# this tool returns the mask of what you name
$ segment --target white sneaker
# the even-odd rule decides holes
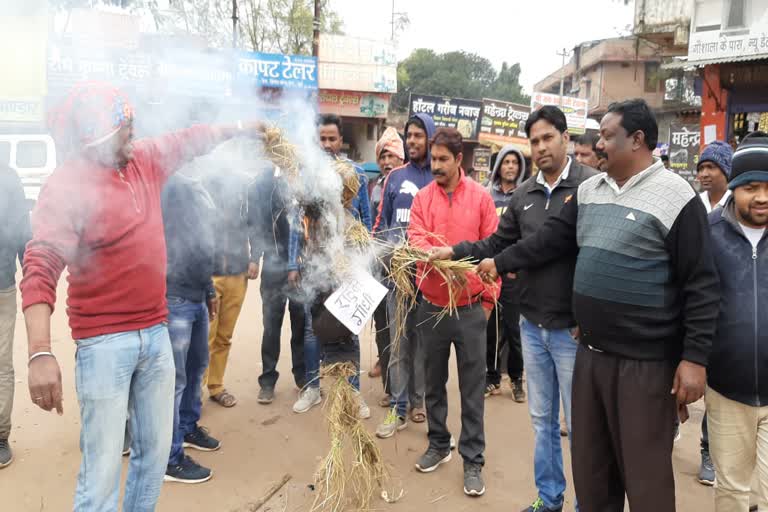
[[[357,393],[360,401],[359,412],[359,418],[365,420],[371,418],[371,412],[369,407],[363,398],[361,393]]]
[[[293,411],[299,414],[308,412],[313,407],[320,404],[322,400],[321,394],[319,388],[313,387],[306,387],[300,394],[298,399],[293,406]]]

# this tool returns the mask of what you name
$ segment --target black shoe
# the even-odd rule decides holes
[[[511,381],[511,385],[513,393],[513,398],[515,402],[520,403],[525,402],[526,396],[522,378]]]
[[[556,508],[552,508],[546,507],[542,499],[539,497],[528,507],[521,512],[562,512],[562,505]]]
[[[265,388],[260,389],[257,400],[258,404],[271,404],[274,400],[275,395],[274,388]]]
[[[417,470],[423,473],[429,473],[434,471],[442,464],[449,462],[451,459],[451,454],[450,450],[447,452],[442,452],[434,448],[430,447],[424,455],[418,461],[415,466]]]
[[[164,478],[164,482],[174,482],[192,484],[196,484],[206,482],[212,478],[212,471],[199,465],[190,456],[185,456],[179,465],[168,466]]]
[[[185,435],[184,438],[183,447],[195,449],[201,451],[215,451],[219,449],[221,445],[220,441],[210,436],[207,429],[204,427],[198,426],[194,432]]]
[[[478,464],[473,464],[465,463],[464,468],[464,492],[467,496],[476,497],[482,496],[485,492],[485,487],[481,473],[482,467]]]
[[[0,469],[9,466],[13,461],[13,455],[9,443],[7,439],[0,439]]]

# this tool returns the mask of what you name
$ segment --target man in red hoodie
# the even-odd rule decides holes
[[[458,450],[464,461],[464,493],[470,496],[480,496],[486,492],[481,473],[484,462],[484,397],[486,360],[486,326],[500,289],[498,282],[496,287],[484,285],[476,274],[468,273],[465,284],[456,280],[453,285],[457,308],[456,312],[439,320],[435,317],[449,304],[449,292],[442,278],[430,268],[420,264],[417,282],[424,299],[417,313],[417,321],[425,344],[426,360],[426,406],[429,429],[429,448],[416,465],[417,470],[425,473],[433,471],[451,459],[450,448],[451,435],[447,428],[447,396],[446,387],[451,344],[455,346],[459,374],[462,427]],[[426,251],[452,244],[463,239],[480,240],[497,230],[498,220],[493,200],[483,187],[465,175],[462,167],[462,137],[456,129],[439,129],[431,142],[431,171],[435,180],[417,193],[412,205],[408,237],[413,246]]]
[[[46,183],[33,213],[33,238],[26,248],[21,289],[28,337],[30,394],[34,403],[48,412],[55,408],[62,415],[63,396],[59,366],[51,348],[50,320],[56,300],[56,286],[62,271],[68,267],[67,313],[76,345],[76,387],[81,416],[81,462],[74,507],[75,512],[117,511],[122,447],[127,414],[132,443],[123,507],[125,512],[154,511],[169,457],[172,432],[175,368],[166,322],[166,249],[161,208],[161,191],[168,177],[188,160],[211,150],[217,144],[242,132],[257,134],[261,125],[212,127],[198,126],[152,140],[133,142],[133,111],[119,91],[107,85],[86,84],[76,87],[50,119],[59,150],[68,155]]]

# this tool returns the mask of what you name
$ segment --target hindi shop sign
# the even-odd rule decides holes
[[[378,282],[370,273],[360,270],[355,272],[332,294],[328,298],[324,304],[327,310],[355,335],[359,334],[364,326],[371,318],[376,308],[388,293],[387,288]]]
[[[695,182],[697,166],[698,165],[700,144],[700,130],[698,125],[676,125],[672,124],[670,128],[670,139],[669,150],[670,166],[672,170],[692,184]]]
[[[319,62],[319,79],[318,84],[321,89],[387,93],[393,94],[397,92],[397,68],[392,66],[374,65],[365,65],[342,63]]]
[[[480,132],[478,138],[480,142],[493,143],[502,145],[512,143],[520,143],[526,140],[525,124],[530,114],[530,107],[497,100],[483,99],[483,109],[480,124]]]
[[[546,93],[534,92],[531,101],[531,113],[546,105],[551,105],[559,107],[565,114],[569,133],[576,135],[583,135],[586,131],[586,122],[588,111],[588,100],[579,98],[567,97],[560,97],[559,95]]]
[[[389,104],[389,95],[378,93],[364,93],[352,91],[343,91],[321,90],[318,96],[320,113],[327,114],[335,114],[347,117],[378,118],[386,118],[388,114]]]
[[[308,90],[316,90],[318,86],[318,70],[317,59],[313,57],[247,52],[240,52],[238,56],[236,78],[241,85],[246,84],[250,87],[263,87]]]
[[[465,140],[476,140],[479,132],[480,115],[482,108],[482,102],[474,100],[423,95],[417,95],[411,94],[410,99],[409,117],[419,113],[425,113],[432,117],[437,127],[447,127],[457,129]]]
[[[713,59],[741,58],[748,57],[756,58],[761,57],[768,57],[768,23],[753,25],[745,30],[731,31],[695,31],[695,27],[692,27],[690,34],[688,61],[692,63]]]

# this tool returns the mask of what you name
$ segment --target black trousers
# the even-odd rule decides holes
[[[671,362],[630,360],[595,351],[580,344],[576,357],[572,388],[572,460],[576,495],[581,512],[624,512],[625,496],[632,512],[675,512],[675,489],[672,459],[673,440],[676,411],[676,399],[670,392],[676,367]]]
[[[487,371],[486,384],[499,384],[501,380],[502,356],[506,344],[506,369],[511,380],[517,380],[522,378],[524,367],[519,323],[520,319],[519,306],[513,302],[502,298],[490,316],[487,327],[487,339],[486,362]]]
[[[262,300],[263,321],[264,325],[261,352],[263,369],[259,381],[260,388],[274,388],[279,377],[277,366],[281,350],[281,333],[287,302],[290,317],[292,369],[295,384],[300,388],[306,384],[306,369],[304,359],[304,305],[289,297],[287,274],[283,273],[277,274],[263,273],[260,288]]]
[[[390,346],[391,340],[390,336],[389,321],[387,309],[387,298],[385,297],[378,306],[374,313],[375,338],[376,342],[381,370],[381,377],[384,390],[387,395],[391,394],[389,386],[388,371],[390,355]]]
[[[428,436],[430,446],[446,453],[450,448],[450,433],[447,427],[448,406],[446,385],[448,380],[450,351],[452,343],[456,354],[461,402],[461,433],[459,441],[459,452],[466,463],[483,464],[485,444],[484,431],[485,343],[487,322],[482,307],[479,303],[459,308],[457,314],[444,318],[437,322],[435,316],[442,309],[424,301],[417,312],[417,324],[421,330],[426,354],[426,394],[425,399],[428,423]]]

